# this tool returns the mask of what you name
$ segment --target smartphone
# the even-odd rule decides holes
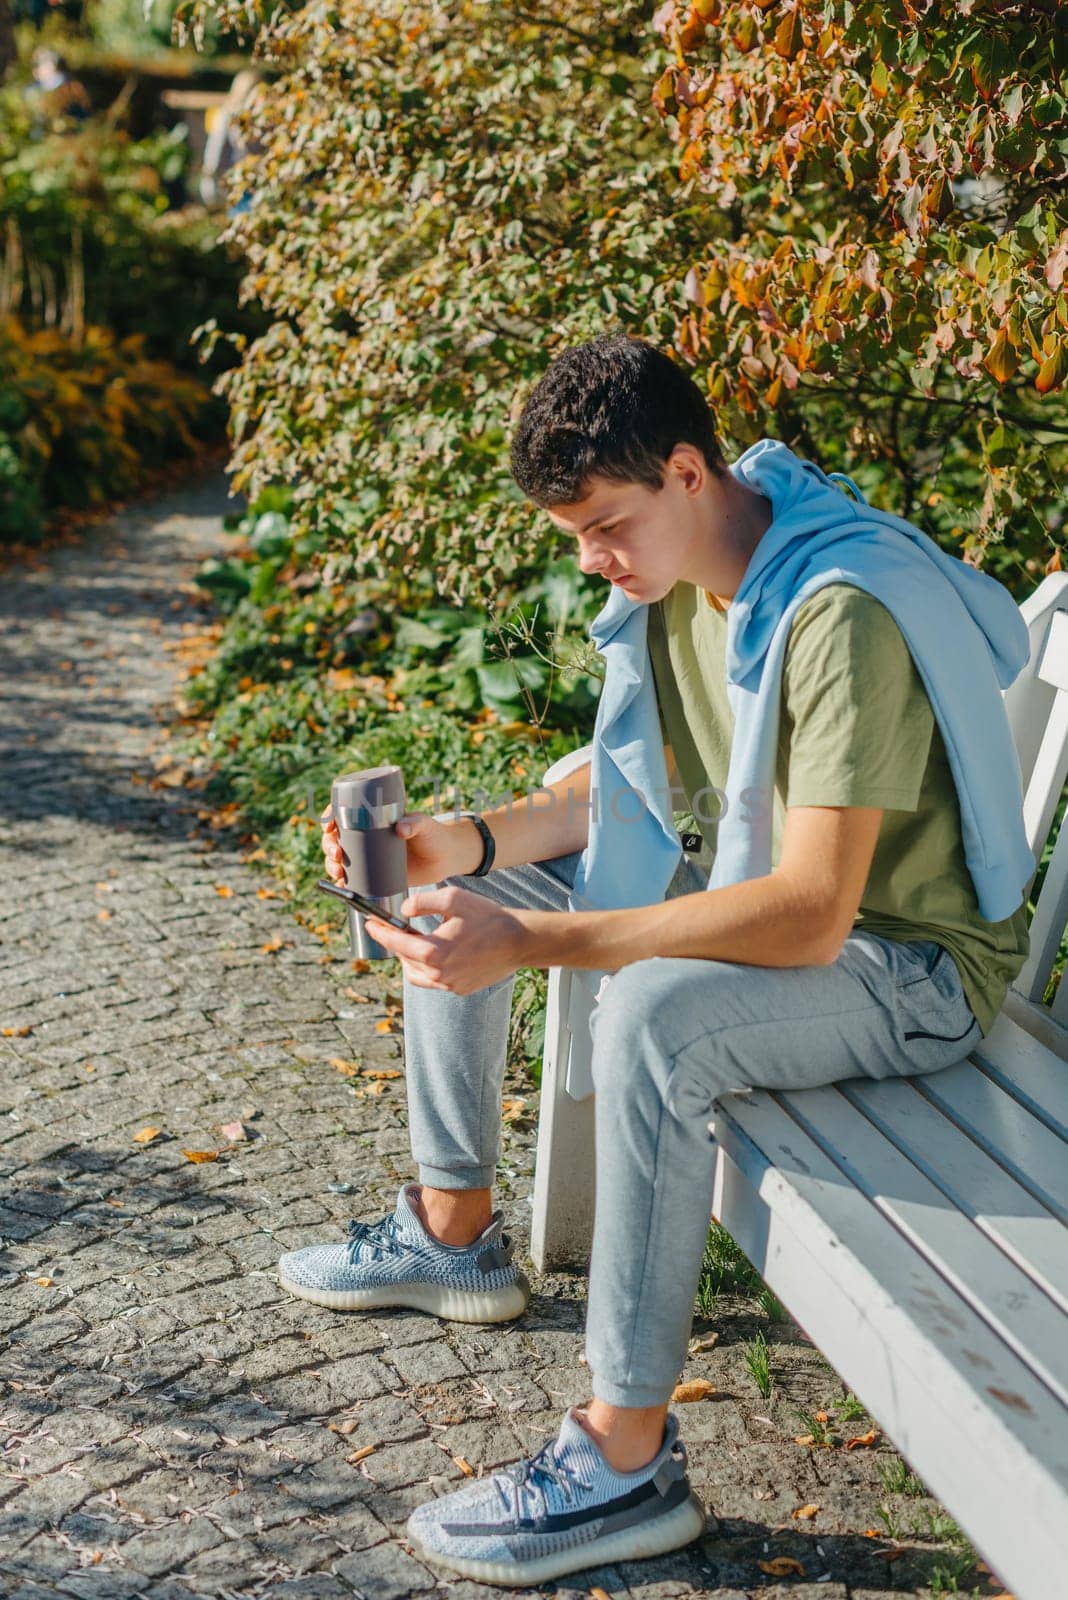
[[[342,900],[367,915],[376,917],[389,925],[402,931],[415,931],[411,922],[407,919],[384,909],[374,901],[352,889],[338,884],[331,880],[323,878],[317,881],[318,888]]]

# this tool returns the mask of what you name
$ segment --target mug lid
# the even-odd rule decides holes
[[[331,792],[331,805],[352,808],[361,806],[380,807],[404,802],[405,794],[402,768],[395,764],[386,764],[341,775],[333,781]]]

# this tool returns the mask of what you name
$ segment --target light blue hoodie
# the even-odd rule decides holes
[[[997,922],[1017,911],[1036,866],[1023,826],[1020,769],[1001,693],[1018,675],[1030,653],[1027,630],[1013,599],[999,582],[940,549],[933,540],[905,520],[868,506],[854,485],[855,502],[812,463],[802,461],[780,442],[766,438],[746,451],[730,468],[738,479],[770,500],[774,516],[754,552],[727,613],[726,681],[735,724],[710,889],[769,874],[772,863],[772,816],[782,669],[792,617],[803,599],[828,583],[849,583],[875,596],[893,615],[909,647],[941,730],[958,794],[965,854],[983,918]],[[606,671],[595,723],[591,777],[595,798],[587,847],[582,855],[569,903],[574,910],[633,907],[662,901],[682,852],[672,808],[647,640],[648,606],[615,589],[591,626],[589,635],[604,658]]]

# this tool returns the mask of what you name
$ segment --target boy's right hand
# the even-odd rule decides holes
[[[482,839],[470,821],[462,819],[454,823],[444,823],[424,813],[405,813],[396,825],[396,830],[407,844],[407,876],[409,886],[420,886],[439,882],[448,877],[473,871],[482,857]],[[345,884],[345,870],[348,860],[341,848],[337,825],[328,806],[321,815],[323,851],[327,876],[339,884]]]

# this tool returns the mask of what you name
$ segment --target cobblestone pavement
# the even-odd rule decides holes
[[[329,1235],[350,1217],[389,1210],[409,1167],[401,1082],[361,1098],[329,1058],[402,1065],[401,1038],[380,1031],[392,978],[323,963],[323,946],[270,898],[235,844],[216,844],[198,829],[196,794],[168,784],[155,710],[172,698],[180,653],[205,620],[191,577],[198,559],[219,549],[225,489],[217,478],[144,508],[1,577],[3,707],[0,713],[0,1036],[4,1367],[1,1592],[19,1596],[301,1596],[301,1600],[490,1594],[470,1583],[445,1584],[406,1550],[401,1530],[412,1505],[541,1443],[586,1388],[580,1358],[583,1282],[540,1279],[527,1317],[502,1330],[448,1326],[408,1313],[340,1317],[283,1296],[271,1270],[280,1251]],[[897,1564],[863,1532],[885,1499],[872,1454],[799,1450],[791,1407],[841,1397],[841,1386],[799,1334],[784,1333],[774,1346],[776,1397],[763,1402],[744,1368],[745,1315],[721,1319],[720,1344],[692,1365],[718,1385],[715,1400],[684,1408],[697,1487],[723,1519],[702,1543],[666,1561],[583,1574],[553,1592],[666,1597],[696,1594],[842,1600],[915,1592],[926,1556],[911,1548]],[[531,1164],[529,1126],[508,1135],[504,1202],[525,1241]],[[760,1561],[795,1560],[788,1590]],[[222,1125],[243,1121],[250,1138],[228,1147]],[[218,1160],[191,1162],[184,1152],[220,1151]]]

